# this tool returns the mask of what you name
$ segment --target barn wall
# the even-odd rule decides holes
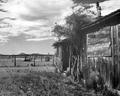
[[[89,51],[88,49],[87,51],[89,55],[88,56],[88,65],[90,68],[90,66],[94,67],[97,71],[99,71],[104,80],[109,87],[117,88],[120,87],[120,60],[119,62],[120,56],[119,57],[120,49],[120,34],[119,36],[120,32],[120,26],[118,25],[114,26],[112,26],[106,27],[102,29],[102,32],[98,31],[99,33],[95,32],[97,33],[91,33],[91,38],[87,37],[89,38],[88,47]],[[101,47],[99,46],[100,44],[101,46]],[[90,46],[91,50],[89,48]],[[95,44],[94,42],[95,39]],[[89,42],[92,41],[91,43]]]
[[[62,56],[63,68],[64,71],[68,69],[66,68],[69,67],[69,57],[70,55],[69,50],[69,46],[66,44],[62,46]]]

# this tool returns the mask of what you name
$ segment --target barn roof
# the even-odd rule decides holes
[[[111,26],[115,25],[120,24],[120,9],[110,14],[100,18],[101,19],[96,20],[96,21],[84,26],[81,28],[80,27],[80,32],[91,33],[97,31],[102,28],[107,26]]]

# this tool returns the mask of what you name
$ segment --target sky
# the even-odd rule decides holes
[[[71,7],[73,6],[73,2],[70,0],[8,0],[8,3],[7,3],[0,7],[8,11],[6,12],[0,12],[0,54],[11,54],[28,53],[28,54],[35,53],[48,54],[46,53],[54,54],[55,50],[52,46],[52,45],[56,40],[56,39],[51,31],[56,22],[59,24],[64,24],[65,21],[64,18],[72,13]],[[109,0],[99,4],[102,6],[102,15],[104,16],[120,8],[120,0]]]

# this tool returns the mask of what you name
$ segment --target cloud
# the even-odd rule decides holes
[[[9,37],[16,37],[20,35],[20,34],[24,34],[26,38],[27,41],[37,41],[49,38],[52,38],[51,32],[51,28],[54,26],[55,22],[62,23],[60,24],[64,23],[64,17],[71,12],[70,6],[71,8],[72,4],[72,1],[70,0],[35,0],[9,0],[9,1],[6,5],[2,6],[7,10],[8,10],[8,13],[2,14],[4,18],[5,16],[15,18],[15,20],[8,19],[4,19],[3,22],[10,25],[5,28],[1,28],[0,32],[0,36],[5,39],[8,38],[7,40],[9,40]],[[5,38],[3,34],[3,33],[7,33]],[[4,24],[0,24],[2,26],[4,26]]]
[[[26,41],[32,41],[33,40],[34,41],[38,41],[46,39],[45,40],[48,38],[49,40],[49,36],[51,39],[52,36],[51,31],[51,27],[50,27],[46,25],[33,25],[35,26],[31,25],[32,26],[28,25],[19,25],[18,23],[18,25],[13,22],[10,23],[14,23],[12,25],[12,26],[7,27],[3,27],[3,24],[2,27],[4,28],[1,28],[0,33],[0,35],[2,39],[1,41],[0,42],[4,42],[2,41],[4,38],[4,40],[7,39],[6,41],[8,41],[10,37],[16,37],[21,35],[22,33],[25,37]],[[29,39],[30,39],[32,40],[28,40]]]
[[[2,7],[9,11],[8,12],[3,14],[1,12],[0,15],[3,17],[8,17],[15,18],[15,20],[7,19],[2,20],[2,23],[0,23],[0,27],[4,27],[5,28],[0,28],[0,42],[7,42],[9,39],[9,37],[16,37],[22,35],[20,34],[24,34],[26,39],[26,41],[37,41],[49,39],[54,39],[51,32],[51,28],[54,26],[55,22],[59,23],[61,24],[65,22],[64,19],[64,17],[72,13],[71,8],[70,8],[72,5],[73,4],[71,0],[9,0],[8,4],[7,4]],[[102,14],[103,16],[108,14],[120,8],[120,0],[111,0],[100,3],[100,4],[102,8]],[[6,26],[8,27],[5,27]]]
[[[55,41],[55,37],[51,37],[47,36],[46,37],[36,38],[28,38],[27,41],[41,41],[50,39],[54,39]]]
[[[27,14],[23,13],[20,14],[20,17],[26,20],[47,20],[52,19],[57,16],[61,16],[63,12],[65,12],[66,9],[70,7],[71,7],[72,3],[72,2],[69,1],[71,0],[35,0],[27,1],[29,0],[24,0],[25,7],[27,8],[29,12]]]
[[[0,34],[0,43],[6,43],[8,40],[8,36],[1,36]]]
[[[71,0],[29,0],[31,1],[27,0],[12,0],[12,2],[8,2],[10,3],[5,7],[9,9],[6,9],[15,16],[20,17],[22,19],[30,21],[41,20],[46,20],[51,19],[57,16],[61,16],[63,12],[64,12],[69,9],[72,5],[73,4]]]
[[[50,39],[54,39],[54,38],[51,32],[51,28],[49,27],[30,27],[28,30],[30,31],[24,31],[23,35],[24,33],[26,36],[26,40],[29,41],[37,41],[46,40],[47,38]]]
[[[111,13],[112,12],[116,11],[116,10],[120,9],[120,0],[109,0],[101,3],[102,10],[102,14],[103,16]]]

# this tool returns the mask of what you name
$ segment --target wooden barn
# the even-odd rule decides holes
[[[93,67],[100,72],[101,75],[108,86],[116,89],[120,88],[120,59],[119,61],[120,55],[119,57],[120,53],[120,10],[118,10],[106,16],[100,18],[94,22],[80,28],[79,32],[76,32],[77,35],[75,40],[74,38],[74,40],[70,38],[55,43],[54,45],[57,50],[56,52],[56,56],[60,58],[59,60],[61,61],[62,69],[63,71],[67,69],[69,66],[71,75],[73,75],[74,79],[80,80],[79,79],[79,74],[82,70],[84,73],[84,77],[86,80],[89,76],[89,70],[91,67],[92,66]]]
[[[87,37],[86,48],[87,46],[86,54],[87,52],[87,65],[88,63],[91,67],[90,62],[95,68],[95,69],[99,70],[104,79],[104,80],[109,87],[117,88],[120,87],[120,60],[119,62],[120,54],[120,10],[118,10],[114,12],[104,17],[103,17],[96,21],[88,25],[81,28],[81,32],[85,33]]]

